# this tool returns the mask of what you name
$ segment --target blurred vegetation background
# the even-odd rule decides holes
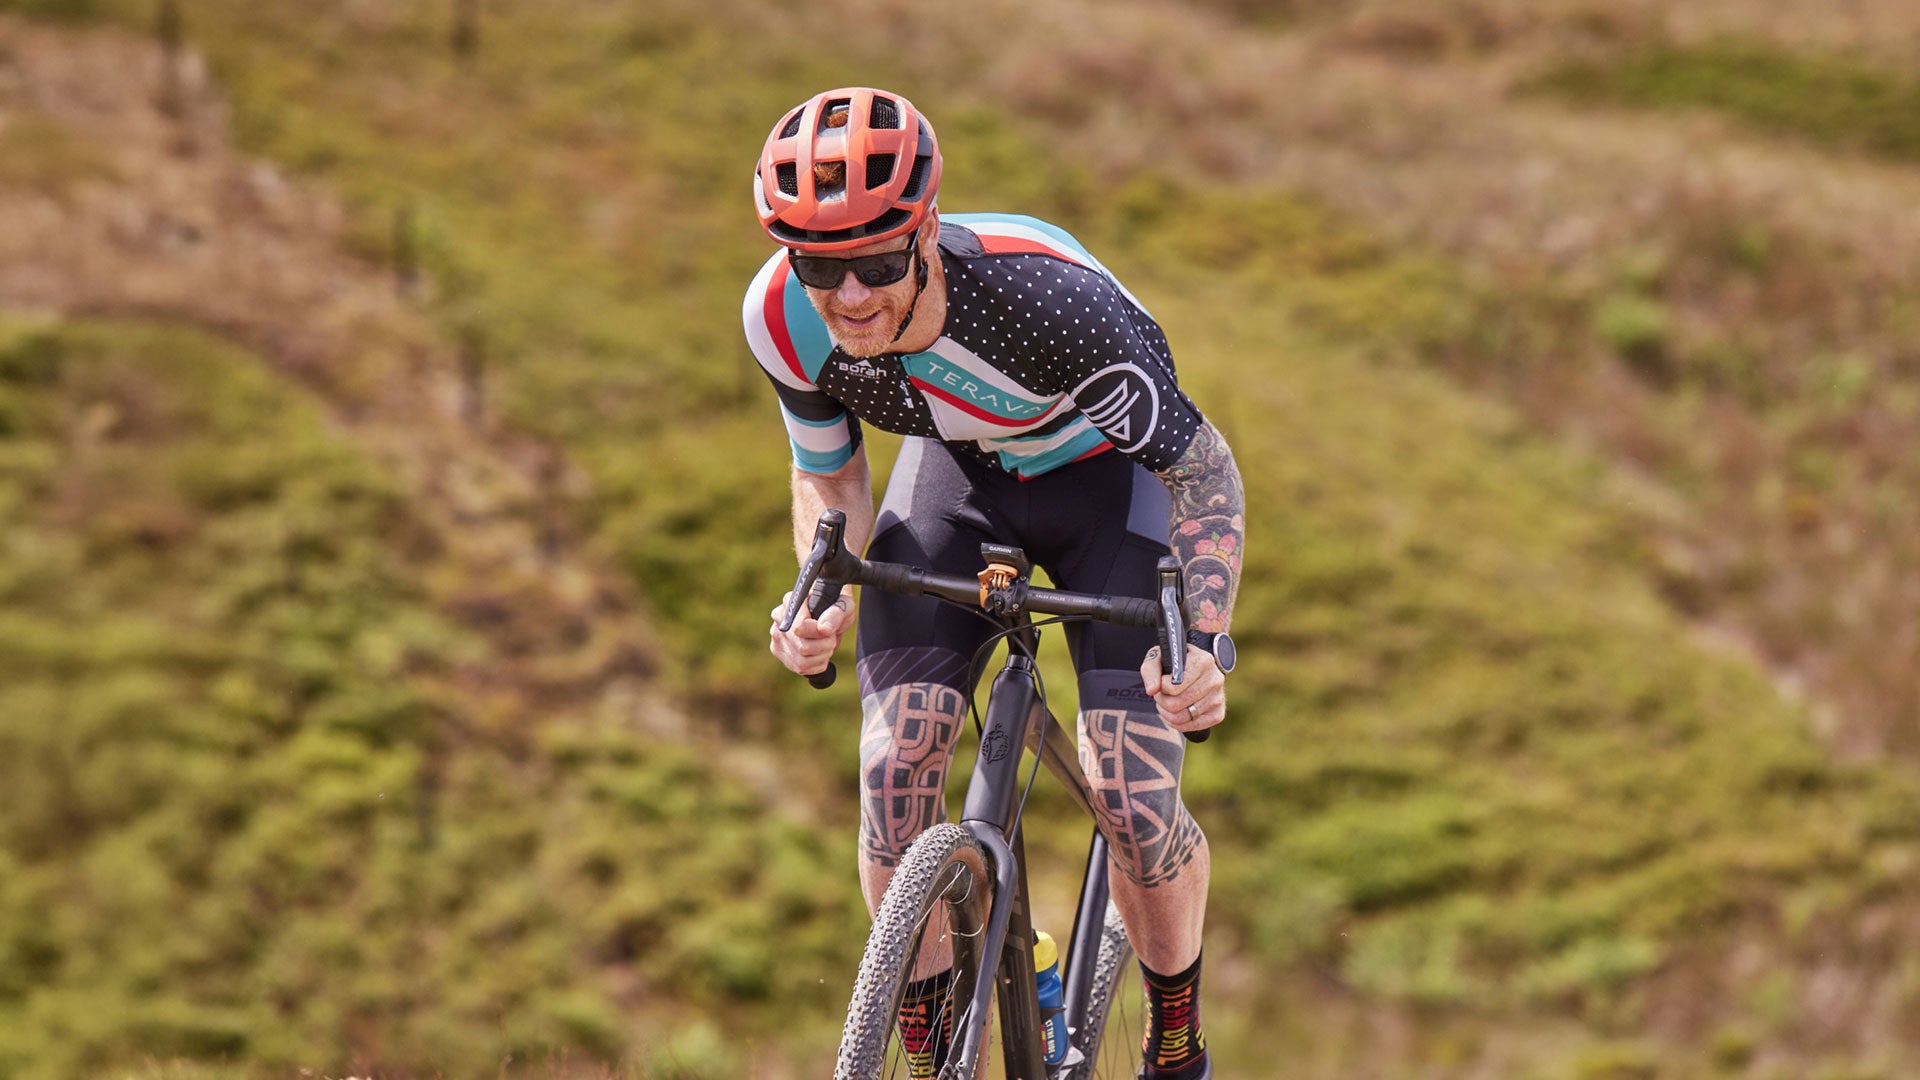
[[[784,433],[739,331],[738,300],[768,247],[749,210],[747,172],[772,121],[821,87],[868,83],[903,91],[934,118],[948,159],[943,208],[1029,212],[1073,230],[1166,325],[1186,386],[1237,447],[1252,518],[1230,727],[1190,759],[1186,790],[1215,850],[1206,1022],[1222,1075],[1287,1077],[1892,1078],[1920,1072],[1920,84],[1920,3],[1795,0],[979,0],[963,6],[848,0],[825,11],[761,0],[0,0],[0,1077],[803,1077],[827,1068],[866,924],[854,877],[854,695],[808,691],[764,656],[764,610],[791,580]],[[1086,832],[1063,799],[1035,796],[1041,922],[1064,928]]]

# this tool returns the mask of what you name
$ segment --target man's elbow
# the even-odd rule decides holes
[[[1170,490],[1177,491],[1197,485],[1217,486],[1224,479],[1237,491],[1241,486],[1239,470],[1225,439],[1210,422],[1203,422],[1186,448],[1174,463],[1154,473]]]
[[[856,449],[846,462],[830,472],[817,472],[804,469],[797,463],[792,465],[792,483],[796,490],[803,488],[825,492],[852,489],[866,490],[870,482],[868,464],[863,449]]]

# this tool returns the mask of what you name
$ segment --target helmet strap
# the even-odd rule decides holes
[[[918,255],[917,228],[914,233],[913,256],[917,264],[915,279],[916,285],[913,300],[908,310],[890,344],[897,343],[911,324],[919,301],[927,285],[929,273],[926,261]]]

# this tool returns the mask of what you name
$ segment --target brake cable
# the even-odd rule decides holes
[[[990,658],[992,649],[1004,638],[1019,632],[1072,622],[1093,622],[1089,615],[1062,615],[1003,629],[992,635],[977,648],[968,668],[968,686],[976,689],[977,670],[983,673],[985,660]],[[1040,732],[1034,755],[1035,760],[1012,820],[1008,835],[1013,835],[1018,829],[1039,770],[1042,756],[1037,747],[1044,747],[1045,729]],[[1041,711],[1046,714],[1047,722],[1053,722],[1043,678],[1040,672],[1037,661],[1028,669],[1039,700]],[[982,733],[983,726],[974,696],[970,691],[968,699],[970,712],[974,720],[977,737]]]

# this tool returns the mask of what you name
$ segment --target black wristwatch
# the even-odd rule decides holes
[[[1214,657],[1217,667],[1223,674],[1232,672],[1237,662],[1237,654],[1233,640],[1227,632],[1204,632],[1190,629],[1187,636],[1189,643],[1209,653]]]

